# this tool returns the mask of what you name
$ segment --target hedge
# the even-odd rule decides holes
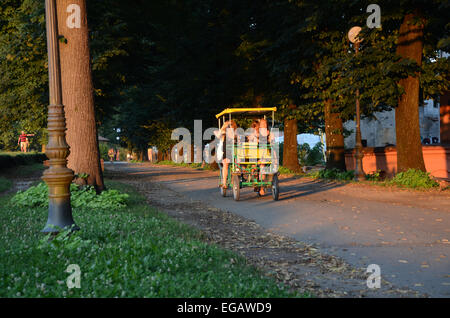
[[[47,156],[43,153],[38,153],[34,152],[28,153],[0,153],[0,170],[8,169],[16,166],[25,165],[30,165],[36,163],[43,163],[43,161],[48,160]]]

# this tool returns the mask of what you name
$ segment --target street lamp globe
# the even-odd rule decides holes
[[[348,38],[351,43],[358,43],[362,42],[362,38],[361,40],[358,36],[362,28],[358,26],[355,26],[351,28],[348,33]]]

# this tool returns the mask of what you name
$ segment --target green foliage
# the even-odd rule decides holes
[[[44,11],[44,2],[39,0],[27,0],[23,1],[13,0],[3,0],[0,10],[0,71],[2,75],[0,81],[0,149],[14,150],[18,149],[17,140],[21,130],[37,134],[30,139],[30,147],[35,147],[34,140],[43,145],[46,139],[46,118],[48,99],[47,88],[48,74],[46,56],[46,45]]]
[[[300,173],[296,172],[295,172],[283,166],[280,166],[278,170],[279,173],[283,175],[288,174],[292,174],[296,175]]]
[[[57,229],[61,231],[56,235],[50,233],[43,237],[39,242],[38,249],[50,251],[70,250],[74,250],[88,247],[92,244],[91,240],[83,240],[79,232],[75,232],[70,228],[66,229]]]
[[[0,177],[0,193],[1,193],[8,190],[12,187],[12,182],[10,180],[3,177]]]
[[[387,183],[403,187],[412,188],[418,188],[427,189],[440,186],[437,182],[430,177],[430,173],[419,170],[413,169],[406,170],[408,171],[398,173]]]
[[[0,152],[0,171],[10,169],[14,167],[26,165],[31,165],[37,163],[41,163],[48,159],[45,154],[41,153],[35,153],[31,152],[27,153],[15,152]]]
[[[323,169],[325,170],[320,170],[312,173],[308,175],[314,178],[333,180],[349,181],[354,179],[354,172],[353,170],[347,171],[342,171],[338,169]]]
[[[84,179],[85,180],[89,178],[89,174],[85,173],[79,173],[75,175],[75,179],[76,178]]]
[[[439,55],[441,50],[449,52],[448,20],[443,13],[450,10],[449,1],[431,0],[424,6],[424,0],[382,1],[382,28],[368,29],[365,25],[368,14],[365,10],[369,2],[352,0],[332,1],[298,0],[255,1],[243,0],[210,1],[198,0],[173,1],[140,1],[100,0],[87,2],[96,110],[102,134],[114,141],[119,137],[121,146],[139,153],[154,145],[164,152],[175,143],[170,138],[171,129],[178,127],[192,128],[194,119],[203,119],[203,129],[217,124],[213,115],[226,107],[257,105],[262,97],[261,106],[278,106],[277,121],[297,117],[301,131],[316,131],[323,126],[324,101],[331,99],[344,120],[354,117],[355,89],[359,87],[362,115],[370,117],[375,112],[395,108],[404,89],[398,85],[400,79],[420,74],[421,96],[435,98],[450,87],[450,79],[444,75],[450,71],[450,60]],[[17,149],[18,132],[22,129],[38,134],[31,140],[34,147],[46,139],[46,108],[48,100],[44,8],[44,2],[39,0],[3,0],[0,11],[0,91],[0,149]],[[425,20],[423,62],[420,66],[412,60],[402,59],[396,53],[399,28],[406,13],[420,10]],[[361,54],[355,55],[346,34],[352,25],[363,25]],[[318,155],[309,162],[320,160]]]
[[[110,148],[107,143],[100,142],[99,145],[100,158],[104,160],[104,161],[108,161],[109,160],[108,151]]]
[[[305,166],[309,166],[322,165],[326,162],[324,162],[323,153],[322,151],[323,147],[322,143],[318,143],[311,149],[309,145],[310,144],[304,143],[306,144],[298,145],[298,155],[300,163],[300,165]]]
[[[81,230],[75,233],[61,232],[50,241],[40,233],[48,214],[48,209],[40,207],[12,207],[6,203],[8,199],[0,197],[0,240],[5,248],[0,248],[0,297],[178,297],[186,298],[195,297],[287,297],[298,296],[246,263],[245,259],[238,255],[202,241],[203,237],[202,233],[161,213],[147,205],[145,198],[126,185],[114,183],[107,183],[108,187],[129,195],[129,205],[121,210],[99,210],[94,212],[89,208],[80,207],[73,210],[74,219]],[[65,272],[70,263],[79,265],[81,272],[80,288],[67,289],[66,281],[70,274]]]
[[[97,210],[113,210],[122,209],[126,207],[128,195],[121,193],[116,190],[107,190],[100,193],[102,194],[97,194],[93,186],[79,186],[73,183],[70,185],[71,199],[71,205],[75,208],[87,208]],[[31,187],[25,191],[18,191],[16,195],[11,199],[11,203],[15,206],[20,207],[48,207],[48,186],[42,182],[37,185],[32,187]]]
[[[365,175],[366,180],[371,181],[380,181],[381,179],[381,170],[378,170],[376,171]]]

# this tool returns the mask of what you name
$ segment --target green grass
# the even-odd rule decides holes
[[[46,168],[42,163],[32,163],[34,164],[24,165],[14,166],[7,169],[0,170],[0,176],[9,179],[22,178],[40,176]]]
[[[308,176],[317,179],[348,181],[357,183],[361,182],[365,184],[381,186],[387,187],[391,186],[401,188],[408,188],[418,190],[427,190],[439,187],[439,184],[431,177],[430,173],[421,171],[420,170],[410,169],[408,171],[397,173],[393,178],[382,180],[380,171],[377,171],[370,174],[366,174],[366,181],[354,181],[354,171],[352,170],[344,172],[337,169],[331,169],[329,170],[325,169],[308,174]]]
[[[193,228],[178,222],[150,207],[145,202],[145,198],[125,184],[108,182],[107,187],[128,194],[127,206],[116,210],[74,208],[73,217],[82,230],[68,237],[63,235],[49,242],[40,231],[44,226],[47,216],[47,208],[13,207],[9,202],[11,196],[0,196],[0,297],[205,297],[295,297],[288,290],[246,263],[245,259],[233,253],[202,241],[202,234]],[[67,289],[66,281],[70,274],[65,272],[70,263],[79,265],[81,272],[80,288]]]
[[[323,170],[319,170],[309,174],[307,175],[310,177],[318,179],[333,180],[346,181],[350,181],[354,179],[354,172],[353,170],[347,171],[341,171],[337,169],[325,169]]]
[[[169,160],[162,160],[164,161],[159,161],[154,164],[163,165],[167,165],[184,167],[188,167],[201,170],[216,170],[209,164],[205,164],[203,168],[202,166],[202,163],[187,163],[181,162],[183,163],[177,163],[173,161]]]
[[[12,168],[12,170],[7,174],[12,174],[16,177],[27,177],[38,173],[39,172],[43,172],[46,168],[43,164],[39,163],[35,163],[33,164],[20,166]]]
[[[12,181],[9,180],[3,177],[0,177],[0,193],[4,192],[8,190],[12,187]]]
[[[283,166],[280,166],[278,172],[282,175],[289,175],[302,176],[306,175],[302,172],[294,171],[287,168]]]

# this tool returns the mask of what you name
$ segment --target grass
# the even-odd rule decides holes
[[[12,187],[12,181],[3,177],[0,177],[0,193],[4,192],[8,190]]]
[[[337,169],[331,169],[329,170],[325,169],[308,174],[308,176],[316,179],[333,180],[348,182],[361,183],[369,185],[372,185],[388,187],[406,188],[418,190],[427,190],[439,188],[439,184],[431,177],[430,173],[421,171],[420,170],[410,169],[408,171],[397,173],[392,179],[382,179],[380,170],[366,175],[366,180],[362,181],[354,181],[354,170],[346,171],[341,171]]]
[[[162,160],[164,161],[159,161],[154,164],[163,165],[167,165],[184,167],[188,167],[201,170],[216,170],[209,164],[205,163],[205,164],[202,168],[202,163],[187,163],[181,162],[183,163],[177,163],[173,161],[169,160]]]
[[[337,169],[323,169],[325,170],[320,170],[313,172],[307,175],[310,177],[318,179],[333,180],[346,181],[350,181],[354,179],[354,172],[353,170],[347,171],[341,171]]]
[[[75,208],[73,212],[74,218],[82,230],[70,236],[61,234],[50,242],[40,231],[45,225],[47,214],[47,208],[28,208],[13,207],[9,202],[11,195],[0,197],[0,297],[205,297],[287,297],[296,296],[270,278],[265,276],[255,268],[247,265],[245,259],[233,253],[202,241],[202,234],[193,228],[178,222],[150,207],[145,202],[145,198],[127,185],[108,181],[107,187],[128,194],[127,207],[115,210]],[[70,264],[78,264],[81,272],[79,288],[68,289],[66,282],[70,274],[66,270]]]
[[[15,167],[8,173],[11,174],[15,176],[16,177],[26,177],[31,175],[36,174],[39,172],[43,172],[46,168],[42,163],[33,163],[35,164],[26,165]]]
[[[287,168],[283,166],[280,166],[278,172],[282,175],[290,175],[299,176],[301,177],[306,176],[304,175],[306,174],[301,171],[294,171]]]

